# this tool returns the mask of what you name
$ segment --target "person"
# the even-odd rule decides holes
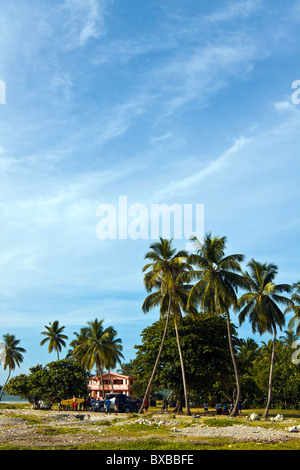
[[[221,414],[222,410],[222,408],[221,403],[217,403],[216,406],[216,414],[219,415]]]
[[[227,403],[224,403],[223,406],[223,414],[227,415],[228,413],[228,408]]]
[[[165,398],[163,401],[163,405],[162,409],[164,410],[168,410],[168,400]]]
[[[208,413],[208,404],[206,403],[204,403],[204,412],[207,413]]]
[[[90,406],[91,402],[90,396],[89,395],[86,401],[86,411],[90,410]]]
[[[147,413],[148,409],[149,404],[148,397],[145,402],[144,409]]]
[[[94,411],[95,406],[95,402],[96,402],[94,397],[92,397],[90,403],[91,407],[91,411]]]
[[[74,394],[73,399],[73,411],[77,411],[77,400]]]
[[[115,411],[118,412],[119,410],[119,400],[117,396],[115,398]]]
[[[106,413],[106,414],[110,413],[110,405],[111,403],[108,397],[107,397],[105,401]]]

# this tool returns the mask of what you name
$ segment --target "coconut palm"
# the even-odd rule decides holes
[[[287,307],[285,312],[287,315],[291,310],[294,314],[289,323],[289,328],[293,329],[296,324],[296,335],[299,336],[300,334],[300,281],[297,281],[299,282],[293,284],[292,287],[295,292],[292,294],[291,299],[293,303],[293,304]]]
[[[245,278],[247,282],[247,290],[249,291],[242,295],[238,301],[239,319],[240,325],[244,322],[247,316],[249,316],[249,320],[252,326],[252,332],[258,332],[260,335],[266,332],[273,334],[273,341],[270,365],[268,396],[266,407],[263,417],[267,418],[271,401],[272,391],[272,382],[277,332],[277,326],[281,330],[285,323],[285,316],[278,304],[290,305],[292,300],[280,294],[283,292],[291,292],[291,286],[287,284],[279,284],[277,285],[273,282],[278,271],[277,266],[272,264],[261,263],[253,259],[247,265],[248,269],[245,273]]]
[[[95,320],[87,322],[87,326],[81,329],[81,336],[82,342],[79,342],[72,352],[72,355],[81,359],[81,364],[90,372],[95,365],[96,370],[96,374],[101,376],[102,390],[104,398],[105,393],[103,379],[103,369],[106,365],[108,350],[107,341],[109,337],[109,333],[107,329],[104,329],[103,324],[104,320],[95,319]]]
[[[234,254],[225,256],[226,242],[226,237],[214,237],[209,233],[205,235],[203,244],[195,237],[191,237],[195,244],[196,254],[191,254],[188,258],[188,262],[194,266],[194,270],[189,273],[190,280],[195,279],[196,282],[190,291],[188,302],[188,308],[192,305],[199,305],[201,311],[207,311],[212,313],[225,314],[227,321],[227,329],[229,345],[235,374],[237,393],[235,405],[232,412],[232,416],[237,415],[240,396],[240,386],[239,375],[232,338],[230,323],[230,308],[236,306],[237,302],[237,291],[239,287],[243,287],[245,282],[240,264],[244,259],[244,256],[240,254]]]
[[[79,333],[75,332],[73,334],[75,335],[75,339],[74,339],[70,342],[69,347],[70,348],[68,352],[67,357],[71,357],[75,358],[78,362],[82,363],[86,350],[82,345],[85,344],[88,338],[87,329],[88,328],[84,327],[82,328],[81,328]]]
[[[183,311],[185,311],[189,287],[180,282],[180,274],[191,269],[191,266],[186,262],[187,252],[183,250],[177,252],[172,246],[172,240],[167,240],[160,237],[160,241],[155,243],[150,246],[150,250],[146,253],[145,258],[151,261],[143,267],[144,277],[144,284],[147,291],[151,293],[145,300],[141,309],[146,313],[151,309],[155,307],[160,307],[160,318],[165,321],[165,327],[157,357],[144,397],[139,413],[142,413],[159,361],[162,351],[171,315],[174,322],[175,329],[182,373],[183,386],[185,399],[185,414],[190,415],[185,372],[185,368],[178,330],[178,325]]]
[[[3,394],[4,388],[8,381],[10,377],[11,371],[15,369],[16,366],[20,367],[20,365],[23,361],[23,357],[22,353],[24,353],[27,351],[25,349],[18,346],[21,340],[17,340],[13,334],[7,334],[3,336],[4,341],[1,345],[0,357],[0,361],[4,366],[4,370],[9,369],[8,376],[0,394],[0,401]]]
[[[116,338],[118,332],[111,326],[106,329],[108,334],[105,340],[105,345],[107,350],[106,355],[105,365],[107,369],[109,374],[109,378],[112,388],[112,392],[114,392],[113,382],[112,381],[110,371],[115,368],[117,364],[121,364],[121,359],[125,359],[122,353],[123,346],[122,348],[122,341],[120,338]]]
[[[239,362],[242,366],[243,371],[249,371],[252,369],[254,361],[258,358],[259,354],[259,347],[255,340],[251,338],[247,338],[246,340],[241,340],[241,344],[237,347],[238,351],[238,358]]]
[[[290,325],[289,326],[288,330],[285,330],[284,332],[284,336],[280,336],[279,339],[283,344],[290,348],[293,348],[296,341],[298,340],[300,332],[294,332]],[[286,308],[285,312],[285,314],[287,310]]]
[[[49,341],[48,350],[50,354],[54,349],[57,353],[57,358],[59,361],[59,352],[61,352],[62,348],[62,346],[66,348],[66,344],[64,340],[68,340],[68,336],[67,336],[62,333],[65,328],[64,326],[60,327],[58,322],[57,320],[53,322],[53,325],[50,321],[48,326],[45,325],[46,331],[41,332],[41,334],[47,336],[40,342],[40,346],[44,345],[45,343]]]

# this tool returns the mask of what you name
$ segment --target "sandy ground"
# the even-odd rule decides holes
[[[75,446],[94,443],[115,441],[120,442],[149,437],[144,434],[139,437],[130,437],[120,430],[121,425],[138,421],[149,426],[149,436],[151,436],[151,426],[162,427],[174,439],[183,440],[213,438],[229,438],[233,441],[262,442],[283,442],[293,439],[300,439],[300,432],[290,432],[291,423],[288,419],[279,430],[274,422],[274,427],[266,428],[260,426],[258,422],[251,426],[239,424],[223,427],[209,427],[205,425],[205,420],[201,421],[191,417],[192,425],[188,427],[180,427],[181,419],[172,419],[167,415],[155,415],[151,417],[145,416],[132,418],[125,414],[107,414],[92,412],[75,412],[32,410],[0,410],[0,445],[10,445],[26,447],[36,447],[40,448],[47,447]],[[111,420],[111,426],[107,426],[107,420]],[[116,431],[112,438],[111,430]],[[65,429],[65,434],[60,432]]]

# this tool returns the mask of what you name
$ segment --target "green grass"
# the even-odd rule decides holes
[[[206,423],[204,424],[211,427],[226,427],[231,426],[237,424],[236,420],[235,419],[225,418],[206,418],[206,419],[202,421]]]

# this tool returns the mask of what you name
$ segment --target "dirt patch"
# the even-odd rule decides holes
[[[145,432],[139,434],[139,426],[143,426],[142,431],[149,430],[146,434],[146,438],[155,438],[155,430],[163,428],[164,434],[159,438],[167,440],[180,440],[196,442],[199,438],[199,443],[208,438],[227,438],[235,442],[239,441],[248,442],[283,442],[293,439],[300,439],[300,433],[293,433],[283,430],[238,424],[221,427],[210,427],[205,425],[205,420],[199,422],[191,417],[188,421],[181,419],[171,419],[167,416],[142,417],[131,417],[125,414],[107,414],[92,412],[66,412],[31,410],[20,410],[16,411],[0,410],[0,445],[7,445],[32,448],[54,448],[75,447],[89,444],[105,442],[127,442],[145,438]],[[129,425],[135,432],[133,438],[128,431]]]

